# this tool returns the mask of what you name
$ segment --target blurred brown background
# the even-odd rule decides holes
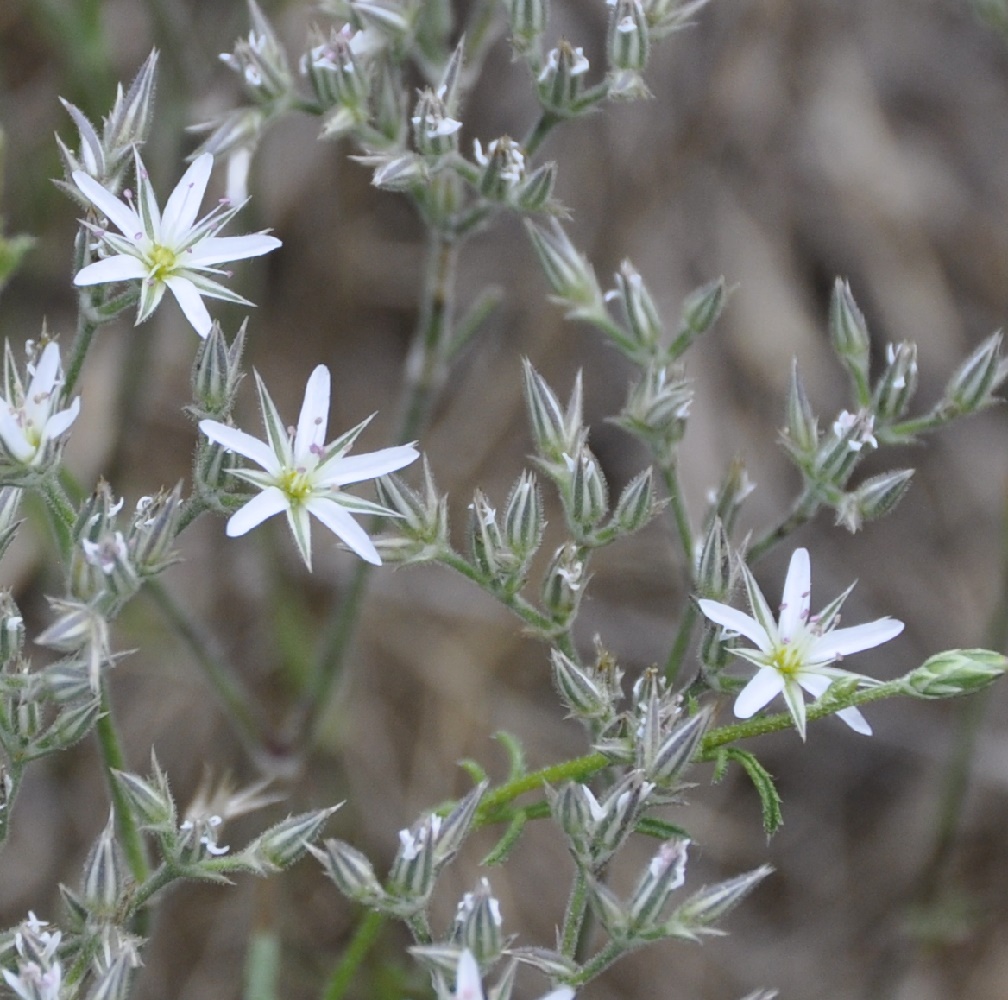
[[[776,443],[791,357],[797,355],[813,405],[828,420],[845,404],[845,380],[824,335],[833,276],[845,275],[868,318],[878,359],[887,341],[919,342],[921,410],[933,402],[958,361],[1008,314],[1008,48],[1003,38],[955,0],[715,0],[693,26],[656,47],[648,76],[655,100],[604,112],[557,131],[542,152],[561,164],[558,194],[574,213],[569,230],[605,282],[624,256],[633,259],[671,323],[689,289],[721,273],[737,288],[720,323],[687,357],[698,393],[682,459],[692,513],[737,453],[759,487],[746,506],[744,530],[768,525],[794,494],[797,481]],[[780,782],[786,824],[766,846],[754,792],[735,770],[716,788],[701,770],[690,810],[675,815],[695,837],[688,886],[771,861],[779,870],[727,923],[730,938],[654,947],[625,960],[583,994],[596,1000],[734,1000],[757,986],[778,986],[784,999],[1008,997],[1008,695],[1004,686],[970,704],[884,703],[867,711],[877,735],[866,741],[832,720],[815,725],[804,748],[792,732],[751,745]],[[235,824],[224,841],[238,844],[285,811],[349,799],[330,827],[386,865],[400,829],[423,809],[468,787],[455,761],[472,756],[502,778],[505,755],[487,735],[503,728],[522,738],[532,767],[584,750],[579,728],[560,719],[544,647],[525,640],[505,610],[445,569],[422,567],[374,574],[341,702],[313,759],[291,780],[289,803]],[[344,148],[316,142],[317,122],[292,116],[264,138],[242,227],[272,226],[285,248],[238,273],[255,302],[249,356],[292,421],[309,371],[321,361],[334,370],[333,431],[380,410],[360,449],[386,444],[420,285],[424,233],[403,199],[375,191]],[[0,303],[0,333],[18,341],[37,335],[43,316],[68,342],[74,318],[69,269],[75,210],[47,181],[59,171],[51,133],[73,136],[57,94],[100,116],[154,44],[162,50],[159,125],[144,156],[159,191],[169,191],[193,142],[181,129],[236,101],[235,81],[215,57],[248,29],[239,0],[106,0],[97,37],[64,37],[60,0],[0,0],[0,123],[6,131],[4,212],[8,232],[33,232],[39,243]],[[987,644],[1001,599],[1006,468],[1005,414],[997,409],[936,436],[927,447],[881,455],[872,470],[913,463],[920,471],[897,514],[852,537],[823,518],[794,539],[813,551],[813,603],[819,607],[857,577],[848,622],[890,613],[908,622],[898,642],[859,659],[855,669],[889,678],[942,648]],[[582,366],[594,448],[617,486],[645,463],[637,445],[602,421],[622,404],[630,371],[596,334],[561,321],[515,219],[468,246],[459,279],[463,305],[489,281],[502,285],[508,300],[460,363],[422,442],[460,529],[476,485],[501,503],[530,450],[520,395],[520,357],[528,355],[563,397]],[[315,573],[307,582],[282,524],[230,543],[219,520],[205,517],[184,538],[185,561],[167,577],[277,724],[354,567],[318,532]],[[176,889],[159,917],[135,995],[146,1000],[238,997],[245,942],[252,926],[280,926],[287,950],[281,987],[284,997],[312,998],[359,916],[308,861],[276,882]],[[103,473],[128,501],[187,475],[194,428],[181,411],[196,339],[172,302],[141,330],[123,321],[99,334],[68,456],[84,484]],[[113,689],[132,768],[144,770],[152,744],[184,803],[207,768],[248,782],[258,771],[223,719],[191,656],[142,596],[118,624],[116,648],[141,650],[117,666]],[[104,823],[108,804],[92,746],[37,766],[23,793],[0,869],[2,923],[56,914],[55,884],[75,883],[86,848]],[[669,527],[662,522],[601,556],[577,633],[586,650],[597,631],[630,675],[665,657],[679,603]],[[490,872],[510,933],[549,946],[563,911],[567,857],[552,830],[529,830],[506,870]],[[535,118],[526,83],[501,35],[464,117],[466,140],[524,133]],[[43,543],[25,536],[0,569],[36,632],[60,583]],[[563,34],[598,56],[607,13],[603,2],[556,0],[551,38]],[[405,984],[376,964],[357,996],[423,995],[424,987],[393,933],[377,956],[400,965]],[[439,901],[445,921],[493,838],[482,832],[447,879]],[[312,13],[304,4],[263,3],[297,58]],[[964,794],[951,842],[937,833],[948,782]],[[768,596],[776,600],[790,544],[759,565]],[[652,844],[638,843],[613,874],[616,887],[631,883]],[[249,384],[241,402],[250,427],[257,421]],[[969,755],[969,771],[949,775],[956,753]],[[516,995],[537,997],[541,983],[527,978]],[[242,316],[215,308],[230,333]]]

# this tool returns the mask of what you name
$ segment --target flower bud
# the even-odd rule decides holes
[[[547,210],[551,204],[552,195],[556,180],[557,166],[555,162],[550,161],[541,165],[525,178],[514,198],[519,208],[526,212],[532,213]]]
[[[731,580],[729,540],[719,517],[715,516],[711,521],[709,528],[701,544],[697,571],[696,592],[699,597],[721,601],[729,594]]]
[[[566,469],[562,456],[577,453],[585,434],[583,426],[582,405],[583,392],[581,371],[578,372],[566,411],[562,409],[556,395],[526,358],[523,365],[525,396],[530,423],[538,454],[548,466],[558,466],[558,471]]]
[[[596,868],[610,859],[631,834],[649,796],[655,787],[653,783],[645,780],[640,771],[631,771],[610,790],[600,804],[595,817],[592,854]]]
[[[315,840],[330,817],[340,806],[335,806],[291,816],[267,830],[252,842],[241,854],[252,862],[259,871],[276,871],[287,867],[305,854],[310,844]]]
[[[973,692],[986,687],[1008,671],[1008,658],[991,650],[977,649],[950,650],[934,655],[902,679],[902,686],[906,693],[917,697],[930,699],[952,697]]]
[[[663,451],[669,450],[683,435],[693,399],[693,388],[678,366],[667,367],[660,364],[648,364],[642,379],[630,388],[626,402],[616,422],[649,443],[660,445]]]
[[[673,893],[684,884],[689,839],[681,838],[665,842],[654,856],[644,872],[628,902],[630,926],[639,933],[654,929],[662,911]]]
[[[148,56],[125,93],[120,83],[117,88],[117,94],[113,109],[105,121],[102,144],[105,157],[106,170],[114,171],[131,157],[134,149],[145,142],[150,132],[158,57],[158,53],[155,49]],[[110,178],[97,178],[100,182]]]
[[[473,560],[485,577],[500,582],[515,568],[516,561],[514,555],[503,541],[496,519],[496,510],[489,503],[482,491],[477,490],[469,507],[470,512],[469,525],[470,548]]]
[[[682,306],[682,323],[689,335],[690,342],[710,329],[718,319],[723,309],[729,291],[722,276],[692,291],[685,299]],[[677,349],[676,356],[682,351]],[[680,343],[677,337],[676,347]]]
[[[646,68],[650,47],[649,30],[646,16],[640,0],[609,0],[611,8],[607,37],[607,53],[610,67],[617,70],[627,70],[639,73]]]
[[[623,490],[613,513],[613,522],[623,534],[630,534],[644,527],[655,514],[656,507],[653,492],[653,469],[649,466],[630,481]]]
[[[414,148],[422,157],[435,158],[458,151],[458,134],[463,124],[448,114],[443,99],[429,88],[421,92],[412,117]]]
[[[855,302],[848,283],[838,277],[835,281],[830,307],[828,324],[833,347],[841,361],[851,374],[860,393],[866,389],[868,382],[870,355],[870,342],[865,318]]]
[[[61,710],[45,733],[44,737],[37,742],[37,749],[48,753],[68,748],[84,738],[94,727],[102,713],[101,700],[95,699],[84,703]]]
[[[807,460],[814,456],[818,448],[818,423],[798,374],[797,359],[793,359],[787,406],[787,424],[784,433],[784,443],[788,450],[797,458]]]
[[[25,633],[23,618],[9,590],[0,590],[0,665],[6,665],[19,658],[24,645]]]
[[[640,275],[629,260],[624,260],[619,271],[615,276],[617,292],[624,305],[629,328],[636,342],[646,355],[651,353],[657,348],[664,331],[664,326],[657,309]]]
[[[343,841],[331,839],[324,842],[324,850],[309,845],[308,849],[322,865],[327,875],[344,895],[366,905],[375,905],[384,897],[384,893],[368,858],[361,852]]]
[[[556,551],[547,569],[543,584],[542,593],[543,603],[550,615],[559,627],[565,627],[571,620],[579,605],[587,579],[585,574],[583,561],[578,557],[577,547],[571,543],[567,543]]]
[[[556,220],[551,220],[549,231],[529,221],[525,219],[525,227],[545,273],[546,279],[554,293],[552,300],[568,308],[567,318],[586,318],[607,316],[603,296],[592,267],[585,257],[578,252],[563,229]]]
[[[880,421],[885,422],[899,419],[905,414],[916,391],[918,379],[917,356],[917,349],[915,344],[905,341],[899,344],[888,344],[886,348],[886,366],[875,388],[873,396],[873,409]]]
[[[854,492],[845,494],[836,506],[837,524],[843,524],[852,533],[858,530],[864,521],[875,520],[891,512],[904,496],[914,473],[913,468],[883,473],[865,480]]]
[[[332,30],[327,40],[317,28],[312,27],[309,37],[309,51],[303,54],[299,62],[299,71],[308,79],[321,106],[326,109],[340,104],[357,117],[365,117],[368,98],[368,73],[358,66],[353,49],[353,40],[360,32],[354,33],[350,25],[346,25],[340,30]]]
[[[412,152],[385,160],[376,168],[371,183],[376,187],[393,191],[411,191],[418,183],[429,181],[429,174],[423,159]]]
[[[487,789],[489,783],[482,781],[463,797],[441,821],[436,832],[435,853],[435,863],[438,869],[442,867],[454,857],[470,830],[481,800]]]
[[[504,516],[504,533],[507,545],[524,565],[539,547],[545,525],[540,494],[534,475],[525,470],[513,487],[509,496]]]
[[[545,109],[562,117],[570,117],[583,109],[582,97],[586,76],[590,67],[582,47],[573,47],[567,40],[561,40],[558,46],[549,52],[537,81],[540,100]]]
[[[567,838],[569,847],[573,855],[581,862],[588,862],[590,855],[590,850],[594,833],[594,815],[599,806],[594,796],[586,786],[569,781],[555,791],[547,785],[546,792],[552,816]]]
[[[587,719],[609,719],[614,713],[612,700],[608,692],[584,669],[555,647],[551,652],[552,675],[555,688],[561,699],[573,715]]]
[[[12,486],[0,487],[0,557],[2,557],[13,540],[22,521],[17,518],[22,492],[19,488]]]
[[[610,937],[615,941],[623,941],[627,939],[630,921],[627,909],[616,894],[607,885],[591,877],[588,882],[588,897],[592,910]]]
[[[239,329],[232,344],[228,345],[218,322],[213,322],[208,336],[200,343],[193,366],[191,381],[194,404],[194,415],[198,418],[226,419],[231,413],[237,388],[243,376],[241,365],[248,321],[246,317]]]
[[[171,492],[163,492],[154,497],[145,497],[138,501],[128,540],[128,546],[132,562],[140,576],[152,576],[160,572],[175,560],[174,542],[177,535],[182,512],[181,483],[177,483]]]
[[[595,457],[586,446],[582,446],[577,455],[568,460],[569,473],[565,500],[568,499],[568,515],[573,526],[582,533],[588,533],[600,523],[608,511],[608,490],[605,478]]]
[[[1002,333],[998,331],[985,340],[959,367],[950,380],[943,396],[942,405],[951,415],[969,414],[991,404],[995,399],[994,394],[1008,376],[1008,368],[1001,354]]]
[[[423,908],[433,889],[437,874],[435,863],[434,842],[441,823],[441,818],[434,814],[429,814],[411,828],[401,830],[399,834],[400,845],[393,862],[388,879],[388,893],[411,909],[418,910]]]
[[[831,433],[821,444],[815,457],[815,471],[820,480],[840,485],[844,483],[856,464],[864,447],[877,448],[877,441],[874,435],[874,417],[865,410],[855,415],[844,410],[834,422]]]
[[[676,785],[683,770],[691,763],[701,744],[712,717],[710,708],[703,708],[695,715],[678,724],[666,735],[649,761],[642,763],[647,778],[660,787],[667,788]]]
[[[549,15],[549,0],[505,0],[512,36],[512,43],[517,53],[523,53],[545,33]]]
[[[506,135],[489,143],[485,154],[478,140],[474,140],[474,159],[484,169],[479,184],[480,192],[488,198],[498,201],[506,201],[522,186],[525,179],[525,157],[520,145]]]
[[[773,870],[771,866],[765,865],[744,874],[700,889],[675,911],[670,924],[691,937],[702,931],[725,914],[736,905],[761,881]]]
[[[271,25],[254,0],[248,0],[252,26],[247,39],[238,39],[231,53],[221,53],[220,60],[241,76],[249,93],[254,99],[272,101],[286,96],[293,90],[293,84],[285,53]]]
[[[85,863],[82,888],[83,900],[93,914],[102,917],[111,917],[115,912],[121,895],[127,884],[129,877],[123,856],[115,839],[115,817],[111,812],[108,821],[92,848]]]
[[[457,908],[456,917],[455,939],[465,948],[469,950],[480,965],[492,965],[500,956],[503,948],[502,921],[499,902],[492,894],[488,879],[483,878],[475,891],[466,893]]]
[[[174,831],[176,824],[176,808],[165,776],[152,752],[151,759],[153,778],[149,779],[127,772],[113,769],[112,777],[129,806],[132,813],[141,828],[162,832]]]

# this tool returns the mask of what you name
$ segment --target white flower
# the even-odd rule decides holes
[[[459,958],[456,974],[456,985],[455,996],[456,1000],[484,1000],[480,971],[478,964],[474,956],[468,949],[464,949]],[[575,991],[569,987],[565,986],[554,990],[543,996],[540,1000],[572,1000]]]
[[[743,636],[755,644],[755,649],[744,648],[734,649],[735,654],[755,664],[759,670],[737,697],[733,711],[738,718],[749,718],[781,693],[799,733],[804,740],[806,723],[803,689],[815,698],[821,697],[835,680],[854,677],[866,683],[872,683],[869,679],[831,666],[841,656],[872,648],[897,636],[903,629],[903,623],[888,617],[854,627],[836,628],[841,606],[853,585],[816,617],[810,616],[810,561],[807,549],[799,548],[793,554],[785,582],[779,617],[776,622],[759,587],[747,567],[742,567],[752,617],[717,601],[701,598],[699,605],[704,615],[725,629]],[[848,726],[859,733],[871,735],[871,728],[858,709],[851,707],[837,713]]]
[[[10,399],[0,399],[0,445],[15,461],[28,466],[39,466],[46,460],[48,451],[47,445],[65,433],[77,417],[80,404],[78,397],[67,408],[60,410],[62,378],[59,348],[55,342],[49,342],[32,370],[30,365],[31,380],[25,392],[15,371],[9,353],[5,382]]]
[[[147,319],[160,302],[166,287],[172,292],[190,323],[201,337],[207,337],[212,322],[201,296],[252,306],[251,302],[209,277],[229,273],[213,265],[262,255],[280,246],[279,239],[261,232],[243,236],[221,237],[216,235],[243,205],[222,202],[202,219],[195,219],[206,189],[214,159],[208,152],[195,159],[168,198],[162,215],[145,169],[138,153],[134,155],[138,191],[136,203],[128,191],[123,202],[81,170],[71,176],[82,193],[122,234],[96,229],[102,244],[112,254],[84,267],[74,278],[75,285],[83,286],[140,279],[141,285],[136,324]]]
[[[411,463],[419,456],[414,444],[401,445],[351,457],[344,457],[371,417],[330,444],[325,444],[330,396],[330,372],[324,365],[317,366],[309,378],[296,430],[287,431],[258,373],[256,378],[267,442],[212,419],[199,422],[200,429],[211,440],[257,464],[262,469],[235,469],[232,473],[262,490],[230,518],[226,529],[230,537],[240,536],[282,510],[285,514],[305,565],[311,570],[310,514],[317,518],[360,557],[377,566],[382,562],[369,537],[349,513],[395,516],[391,510],[341,491],[343,486],[386,475]]]

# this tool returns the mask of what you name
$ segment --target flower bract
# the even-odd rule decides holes
[[[831,665],[842,656],[875,647],[899,635],[904,626],[902,622],[888,617],[852,627],[836,628],[841,606],[851,587],[817,616],[810,615],[810,561],[807,549],[799,548],[793,554],[785,581],[779,615],[776,622],[759,587],[748,568],[743,563],[742,570],[752,616],[727,605],[710,599],[699,599],[699,605],[705,616],[729,632],[736,633],[754,643],[756,648],[734,648],[734,653],[760,668],[737,697],[733,710],[738,718],[750,718],[779,694],[783,696],[798,732],[805,738],[806,716],[803,691],[819,699],[836,680],[852,678],[868,685],[875,682]],[[858,708],[848,707],[836,713],[851,729],[866,735],[872,734],[870,727]]]
[[[261,410],[266,433],[266,442],[224,423],[203,419],[199,428],[211,440],[255,463],[259,469],[244,468],[231,470],[234,475],[257,487],[261,491],[229,518],[227,529],[228,536],[241,536],[275,514],[284,512],[303,560],[311,570],[310,514],[320,521],[365,561],[380,566],[381,560],[373,543],[351,514],[395,516],[392,510],[342,491],[345,486],[382,476],[407,466],[419,456],[414,444],[396,446],[350,457],[346,455],[370,418],[329,444],[325,444],[330,396],[330,372],[324,365],[317,366],[309,378],[296,430],[287,431],[261,379],[256,375]]]
[[[225,276],[229,273],[214,265],[259,256],[281,246],[279,239],[262,232],[241,236],[223,237],[216,235],[243,205],[224,201],[198,221],[197,214],[207,186],[213,162],[211,153],[200,155],[190,165],[167,200],[163,213],[159,208],[143,162],[137,152],[135,156],[136,199],[128,191],[122,201],[82,170],[71,174],[81,193],[118,229],[119,233],[95,229],[106,256],[82,268],[73,279],[78,287],[140,279],[141,284],[136,323],[144,322],[159,304],[166,288],[170,290],[190,323],[201,337],[207,337],[212,322],[202,297],[214,298],[251,306],[250,302],[210,276]]]

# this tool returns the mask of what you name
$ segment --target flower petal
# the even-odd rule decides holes
[[[836,629],[816,638],[809,650],[809,659],[816,662],[829,662],[837,657],[873,648],[896,637],[903,631],[904,625],[901,621],[887,617],[872,622],[850,627]]]
[[[0,437],[4,446],[17,461],[28,463],[35,455],[37,450],[35,446],[28,441],[20,424],[11,411],[10,407],[0,400]]]
[[[312,497],[306,504],[307,509],[335,534],[354,552],[364,560],[374,565],[381,565],[381,559],[375,547],[366,533],[348,512],[331,499],[320,497]]]
[[[736,699],[734,706],[734,713],[737,718],[747,719],[764,707],[775,697],[783,691],[785,686],[784,680],[778,671],[771,667],[766,667],[760,669],[740,693]]]
[[[277,487],[270,487],[257,495],[231,516],[227,524],[226,532],[229,537],[235,537],[243,535],[270,517],[288,508],[289,502],[285,494]]]
[[[810,609],[810,561],[808,551],[804,548],[799,548],[794,551],[789,566],[784,585],[778,620],[778,633],[782,642],[790,641],[808,620]]]
[[[277,475],[281,468],[278,458],[267,444],[249,434],[229,425],[216,421],[206,419],[199,422],[199,428],[209,439],[254,462],[273,475]]]
[[[77,396],[69,407],[49,417],[45,423],[45,439],[53,440],[59,437],[72,425],[79,413],[80,407],[80,400]]]
[[[185,259],[187,266],[200,267],[231,261],[235,261],[260,256],[280,247],[282,242],[275,237],[260,233],[241,236],[225,237],[206,237],[193,246]]]
[[[297,465],[311,469],[315,468],[324,449],[330,404],[330,394],[331,378],[329,370],[325,365],[318,365],[308,379],[293,444],[294,461]]]
[[[473,955],[468,949],[464,949],[459,958],[456,974],[456,1000],[484,1000],[479,967]]]
[[[195,159],[183,175],[169,197],[164,210],[161,226],[161,242],[171,247],[177,247],[183,242],[185,234],[191,229],[195,221],[206,190],[213,164],[213,155],[205,153]]]
[[[39,396],[48,397],[56,384],[60,366],[60,354],[58,345],[54,342],[50,342],[45,347],[35,366],[35,370],[28,388],[26,402],[30,406]]]
[[[203,302],[199,292],[191,281],[177,275],[170,275],[165,278],[165,283],[173,294],[186,317],[201,338],[207,338],[212,324],[210,315]]]
[[[712,621],[726,629],[744,636],[754,643],[762,652],[770,652],[772,648],[771,638],[767,634],[763,627],[754,619],[729,605],[709,599],[700,599],[698,603],[704,615]]]
[[[374,452],[334,460],[322,466],[317,472],[316,481],[327,486],[342,486],[375,478],[400,469],[411,463],[419,457],[419,453],[413,444],[390,447]]]
[[[72,175],[74,182],[85,197],[130,240],[135,240],[143,234],[143,226],[137,213],[131,208],[103,187],[93,178],[83,171],[75,171]]]
[[[872,735],[873,731],[870,725],[861,712],[855,707],[851,707],[842,710],[837,713],[838,717],[848,725],[851,729],[860,734],[868,736]]]
[[[123,255],[118,255],[102,259],[85,266],[74,276],[73,283],[77,286],[83,286],[124,281],[146,277],[148,273],[148,268],[139,258]]]

